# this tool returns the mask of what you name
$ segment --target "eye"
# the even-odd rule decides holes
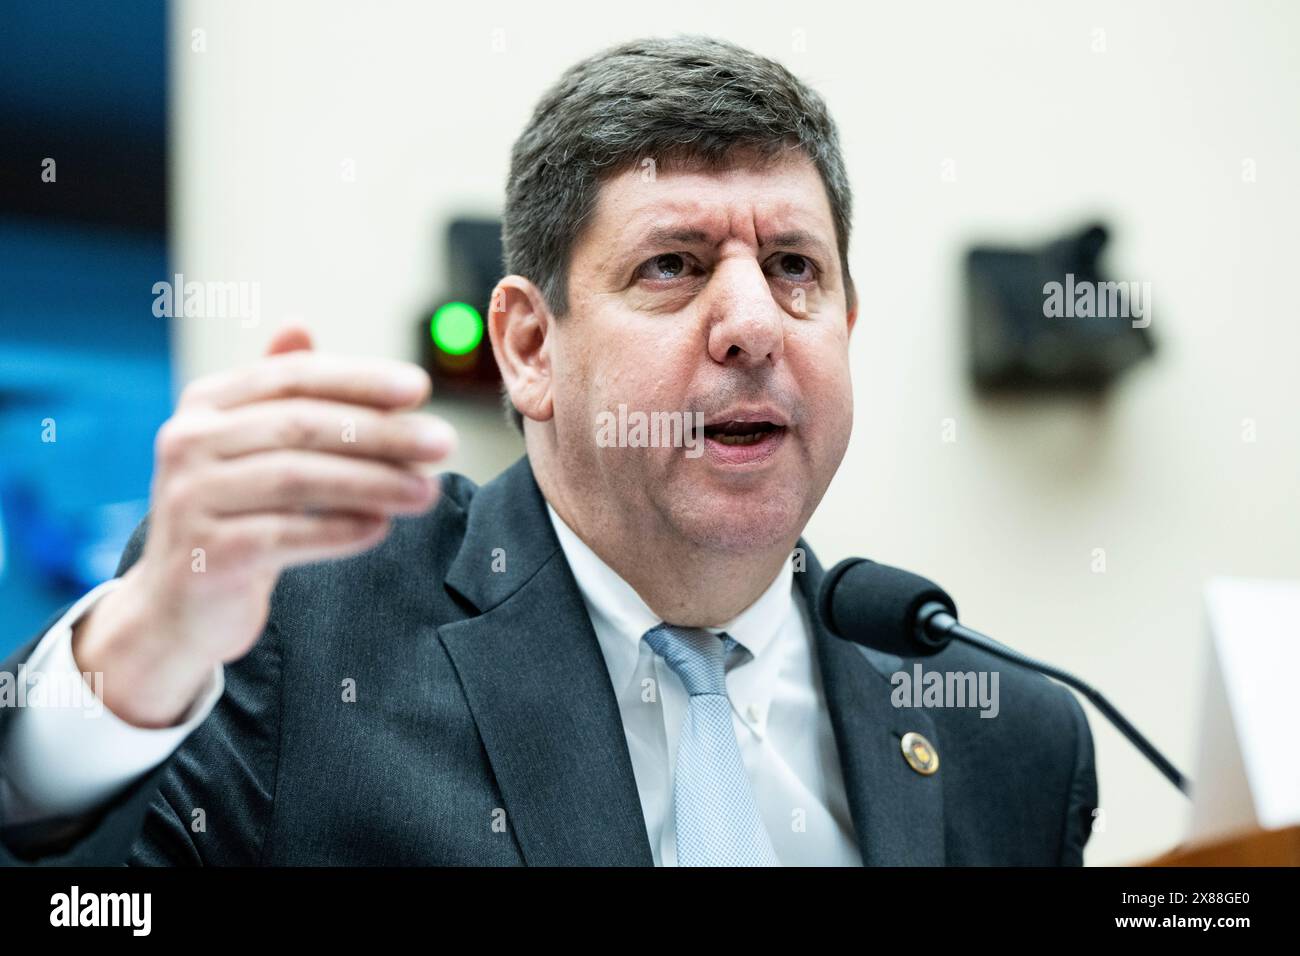
[[[817,275],[816,267],[810,259],[805,256],[794,253],[778,253],[769,259],[769,273],[776,277],[796,282],[805,282],[814,280]]]
[[[693,263],[682,253],[664,253],[656,256],[648,260],[638,268],[637,277],[643,279],[654,281],[670,281],[689,275]]]

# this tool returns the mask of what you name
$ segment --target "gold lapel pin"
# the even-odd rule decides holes
[[[907,732],[901,739],[901,750],[904,757],[911,768],[922,775],[933,775],[939,768],[939,756],[936,750],[927,738],[917,732]]]

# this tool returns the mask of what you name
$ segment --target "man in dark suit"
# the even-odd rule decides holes
[[[907,665],[829,636],[812,608],[823,571],[800,535],[844,455],[853,416],[846,345],[857,315],[847,258],[851,200],[833,125],[819,97],[774,63],[719,41],[682,38],[631,43],[578,64],[545,96],[514,150],[504,223],[508,270],[494,292],[488,330],[528,455],[480,490],[456,474],[428,483],[418,465],[445,457],[452,443],[445,427],[409,410],[427,396],[428,381],[408,366],[316,356],[302,331],[281,332],[263,363],[192,383],[159,437],[152,512],[128,545],[115,579],[80,600],[6,666],[51,674],[102,673],[96,722],[43,706],[0,711],[0,858],[9,863],[298,864],[1080,864],[1097,798],[1091,736],[1080,706],[1058,685],[958,645],[927,661],[928,671],[999,675],[995,718],[976,708],[899,701],[894,679]]]

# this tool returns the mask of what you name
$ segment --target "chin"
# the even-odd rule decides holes
[[[680,496],[667,508],[673,523],[684,537],[705,549],[738,552],[761,550],[774,547],[792,547],[808,519],[808,503],[804,496],[809,489],[807,484],[787,483],[777,491],[755,489],[742,493],[715,490]]]

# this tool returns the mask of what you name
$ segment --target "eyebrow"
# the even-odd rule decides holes
[[[710,244],[709,236],[702,230],[689,228],[667,227],[656,227],[646,234],[639,246],[662,246],[678,244],[685,245]]]
[[[794,230],[779,233],[767,238],[763,245],[769,247],[777,247],[799,249],[810,249],[816,251],[824,258],[829,258],[831,254],[829,247],[815,234],[801,230]]]

